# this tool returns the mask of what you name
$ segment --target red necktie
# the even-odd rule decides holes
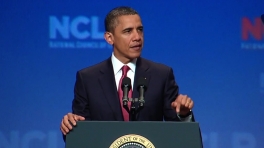
[[[118,92],[121,106],[123,115],[124,121],[129,121],[129,114],[123,106],[122,98],[123,96],[123,92],[121,88],[123,78],[126,77],[127,77],[127,72],[128,72],[130,68],[126,65],[125,64],[122,68],[122,75],[119,82]],[[132,98],[132,89],[130,89],[128,94],[128,98]],[[128,102],[128,108],[130,108],[131,104],[131,102]]]

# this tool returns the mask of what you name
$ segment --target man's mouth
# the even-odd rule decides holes
[[[143,45],[140,44],[136,45],[129,47],[135,50],[140,50],[142,46]]]

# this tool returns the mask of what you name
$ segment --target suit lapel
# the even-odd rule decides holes
[[[124,119],[123,118],[121,108],[116,85],[115,80],[111,58],[110,58],[105,62],[106,64],[101,68],[100,73],[101,71],[101,76],[99,77],[99,81],[106,99],[112,110],[115,116],[116,120],[120,121]]]
[[[147,80],[147,85],[149,82],[151,77],[149,76],[151,76],[148,72],[149,66],[148,62],[144,59],[140,57],[137,60],[135,74],[134,80],[133,91],[133,98],[137,98],[139,97],[139,93],[137,89],[138,82],[137,82],[140,77],[146,78]]]
[[[105,63],[100,70],[101,74],[99,77],[99,81],[101,88],[102,86],[103,93],[105,96],[106,100],[111,108],[114,114],[117,121],[121,121],[124,120],[123,117],[119,99],[116,85],[115,80],[111,58],[108,58]],[[137,91],[137,87],[138,83],[137,80],[141,77],[143,77],[147,79],[147,84],[149,83],[151,76],[148,72],[149,66],[148,62],[144,59],[140,57],[137,60],[135,74],[134,79],[133,92],[132,97],[134,98],[138,98],[139,96],[139,92]]]

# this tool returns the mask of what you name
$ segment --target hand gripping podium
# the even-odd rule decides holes
[[[158,122],[140,121],[136,122],[100,121],[78,121],[76,126],[66,137],[66,148],[203,148],[199,126],[198,122]]]

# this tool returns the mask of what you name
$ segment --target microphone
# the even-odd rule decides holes
[[[147,89],[147,82],[146,78],[141,77],[140,79],[139,77],[137,84],[138,84],[137,89],[139,92],[139,107],[143,107],[145,102],[144,99],[144,94]]]
[[[124,77],[122,81],[122,86],[121,84],[122,88],[121,86],[123,92],[123,96],[122,101],[123,101],[123,105],[125,108],[129,108],[127,107],[129,98],[128,97],[128,93],[131,88],[131,79],[127,77]]]
[[[261,17],[261,19],[264,25],[264,14],[262,14]]]

